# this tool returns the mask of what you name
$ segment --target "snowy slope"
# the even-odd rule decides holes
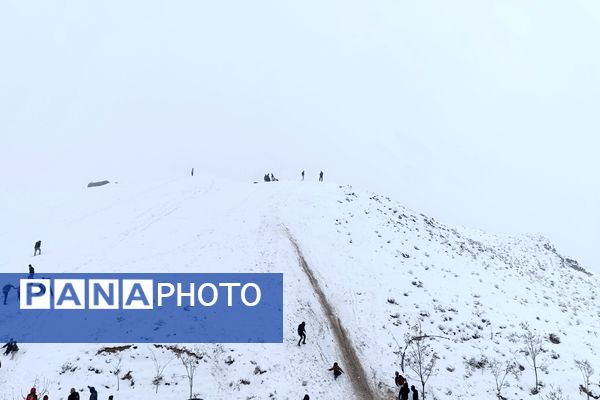
[[[473,371],[464,361],[473,358],[515,359],[525,368],[519,378],[509,377],[508,398],[525,398],[533,385],[533,371],[520,352],[524,321],[543,335],[547,368],[540,374],[547,394],[549,384],[560,384],[566,392],[576,393],[581,380],[573,360],[585,358],[598,365],[599,300],[593,295],[599,281],[562,256],[542,237],[508,237],[452,228],[407,209],[386,197],[326,183],[290,182],[243,184],[196,177],[176,181],[132,184],[123,183],[56,194],[56,199],[39,203],[33,198],[10,198],[0,205],[13,210],[1,234],[0,268],[6,272],[22,271],[29,262],[39,271],[62,272],[161,272],[284,272],[285,342],[280,345],[199,345],[206,354],[196,381],[195,390],[203,399],[299,399],[308,392],[312,399],[360,398],[348,375],[334,382],[328,369],[335,360],[348,369],[330,323],[287,235],[296,242],[357,353],[375,398],[394,398],[393,372],[400,369],[400,350],[410,326],[420,320],[425,333],[443,337],[430,342],[440,357],[437,374],[429,381],[430,393],[439,399],[496,399],[492,375],[486,369]],[[17,398],[37,381],[49,389],[50,399],[65,399],[71,386],[83,391],[88,384],[98,388],[101,399],[113,393],[116,399],[187,399],[187,390],[182,368],[175,359],[165,371],[166,384],[154,396],[152,351],[165,361],[171,358],[167,350],[143,344],[122,352],[122,375],[130,370],[135,384],[123,380],[117,393],[115,377],[110,374],[117,357],[96,354],[102,345],[23,345],[15,360],[4,359],[0,374],[0,400]],[[295,326],[302,320],[307,321],[308,345],[296,347]],[[43,256],[32,258],[32,243],[40,238],[43,242]],[[562,343],[553,344],[547,340],[549,333],[557,334]]]

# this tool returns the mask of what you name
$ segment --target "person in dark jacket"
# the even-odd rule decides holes
[[[322,170],[319,175],[319,182],[323,182],[323,178],[324,174]]]
[[[6,305],[7,305],[7,299],[8,295],[13,288],[16,289],[12,284],[7,284],[2,288],[2,292],[4,296],[4,300],[3,304]]]
[[[298,334],[300,337],[298,342],[298,346],[300,346],[302,341],[304,345],[305,343],[306,345],[306,337],[305,326],[305,322],[303,321],[302,323],[298,325],[298,329],[297,330]]]
[[[408,384],[406,381],[400,390],[399,395],[399,400],[408,400],[410,392]]]
[[[269,174],[265,174],[264,177],[264,181],[266,182],[270,182],[271,180],[269,176]]]
[[[43,400],[49,400],[49,399],[48,395],[44,395]]]
[[[395,383],[397,387],[402,387],[404,384],[406,380],[405,379],[397,370],[395,373]]]
[[[71,388],[70,393],[67,400],[80,400],[80,396],[78,392],[73,388]]]
[[[303,170],[301,174],[302,179],[300,180],[304,181],[305,177],[305,171]]]
[[[419,400],[418,392],[414,385],[411,385],[412,396],[412,400]]]
[[[337,362],[334,362],[333,366],[329,370],[329,371],[333,371],[334,375],[334,379],[336,379],[344,372],[338,364]]]
[[[89,400],[98,400],[98,394],[95,388],[94,387],[88,386],[89,392],[90,390],[90,395]]]
[[[310,400],[310,398],[308,394],[306,394],[303,398],[303,400]]]
[[[109,400],[113,400],[114,398],[113,394],[112,396],[111,394],[108,399]]]
[[[6,350],[4,353],[5,356],[8,356],[10,353],[18,351],[18,347],[16,341],[12,338],[1,348],[6,348]]]
[[[34,248],[34,256],[36,256],[38,254],[42,255],[41,254],[41,241],[39,240],[35,243]]]
[[[29,275],[28,276],[29,279],[33,279],[35,274],[35,270],[33,266],[30,263],[28,266]]]

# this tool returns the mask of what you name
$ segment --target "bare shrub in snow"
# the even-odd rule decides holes
[[[424,342],[429,336],[423,334],[419,323],[412,328],[414,335],[407,335],[407,339],[408,353],[406,359],[408,368],[414,372],[421,384],[422,399],[426,400],[426,394],[425,387],[431,376],[437,373],[436,363],[439,358],[437,354],[433,349],[431,345]]]
[[[189,395],[190,400],[194,398],[193,388],[196,371],[200,362],[204,357],[204,353],[203,355],[197,346],[191,349],[188,349],[184,347],[168,346],[167,348],[172,351],[175,355],[181,362],[185,369],[188,381],[190,393]]]
[[[525,331],[522,336],[524,347],[522,351],[534,371],[535,379],[535,385],[532,390],[532,394],[539,394],[540,383],[538,373],[540,369],[544,366],[544,361],[543,356],[544,352],[542,339],[540,335],[532,331],[527,324],[522,324],[522,326]]]
[[[152,383],[155,387],[155,393],[157,393],[160,385],[164,380],[164,372],[167,367],[171,362],[174,358],[169,358],[168,360],[160,361],[155,352],[150,348],[150,356],[153,362],[154,368],[154,374],[153,378]]]
[[[544,400],[569,400],[569,397],[565,395],[562,393],[562,389],[560,387],[556,388],[551,386],[551,390],[549,394],[544,397]]]
[[[520,372],[516,362],[512,361],[502,361],[494,359],[489,362],[489,369],[494,379],[496,392],[498,398],[503,399],[502,392],[503,389],[508,386],[507,377],[510,375],[514,375],[516,378]]]
[[[580,388],[580,392],[584,392],[589,400],[591,395],[590,385],[591,377],[594,373],[594,371],[589,361],[587,360],[575,360],[575,364],[581,374],[584,381]]]
[[[115,377],[117,382],[117,391],[121,390],[120,389],[120,385],[119,374],[121,373],[122,369],[122,356],[120,352],[116,353],[114,353],[115,355],[114,360],[115,364],[111,370],[111,375],[112,373]]]

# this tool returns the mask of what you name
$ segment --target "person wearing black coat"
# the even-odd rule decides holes
[[[306,394],[303,399],[304,400],[310,400],[310,398],[308,394]]]
[[[412,400],[419,400],[418,392],[414,385],[411,385],[412,396]]]
[[[71,388],[70,393],[67,400],[80,400],[80,396],[78,392],[73,388]]]
[[[407,382],[406,384],[406,381],[400,390],[399,395],[399,400],[408,400],[410,392],[410,390]]]
[[[34,256],[39,255],[37,254],[41,255],[41,240],[39,240],[35,243],[34,248]]]
[[[298,346],[300,346],[302,341],[303,344],[306,344],[306,337],[305,326],[305,322],[303,321],[302,323],[298,325],[298,329],[297,330],[300,337],[299,341],[298,342]]]
[[[333,371],[334,375],[334,379],[336,379],[344,372],[338,364],[337,362],[334,362],[333,366],[329,370],[329,371]]]

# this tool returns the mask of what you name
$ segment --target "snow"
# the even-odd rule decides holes
[[[550,384],[560,385],[566,393],[576,394],[582,381],[573,360],[586,359],[598,366],[599,301],[594,292],[599,280],[568,263],[545,237],[536,236],[506,236],[447,226],[383,196],[347,186],[313,182],[243,183],[197,175],[193,177],[152,182],[119,182],[100,187],[60,191],[41,202],[34,197],[4,198],[1,206],[8,211],[0,235],[0,267],[3,272],[24,271],[31,262],[38,272],[276,272],[284,273],[284,343],[265,345],[197,345],[205,354],[196,378],[195,391],[204,399],[301,399],[306,392],[314,399],[358,398],[347,374],[334,381],[328,369],[336,360],[346,370],[342,353],[318,299],[300,265],[286,232],[292,235],[357,352],[376,397],[394,399],[393,374],[400,369],[400,351],[410,327],[420,320],[424,333],[445,337],[429,341],[439,356],[438,371],[428,383],[428,399],[496,399],[492,375],[487,370],[470,370],[464,361],[473,358],[516,359],[525,369],[518,379],[511,376],[504,395],[510,398],[527,398],[533,385],[533,371],[522,353],[522,322],[543,335],[547,368],[541,372],[542,394],[548,394]],[[180,361],[174,359],[165,370],[165,384],[154,395],[152,351],[165,362],[173,356],[165,349],[143,344],[122,352],[122,374],[131,371],[135,385],[123,380],[117,393],[115,377],[109,372],[116,362],[116,356],[96,354],[103,345],[61,344],[23,345],[13,361],[3,357],[0,372],[0,400],[18,399],[37,381],[48,388],[51,400],[65,399],[73,386],[87,396],[87,385],[96,386],[102,400],[114,393],[116,399],[186,399],[188,391]],[[297,346],[296,325],[304,320],[307,324],[307,345]],[[42,256],[33,257],[33,242],[42,239]],[[550,332],[560,336],[560,345],[547,340]],[[407,372],[410,382],[418,387],[414,374]]]

